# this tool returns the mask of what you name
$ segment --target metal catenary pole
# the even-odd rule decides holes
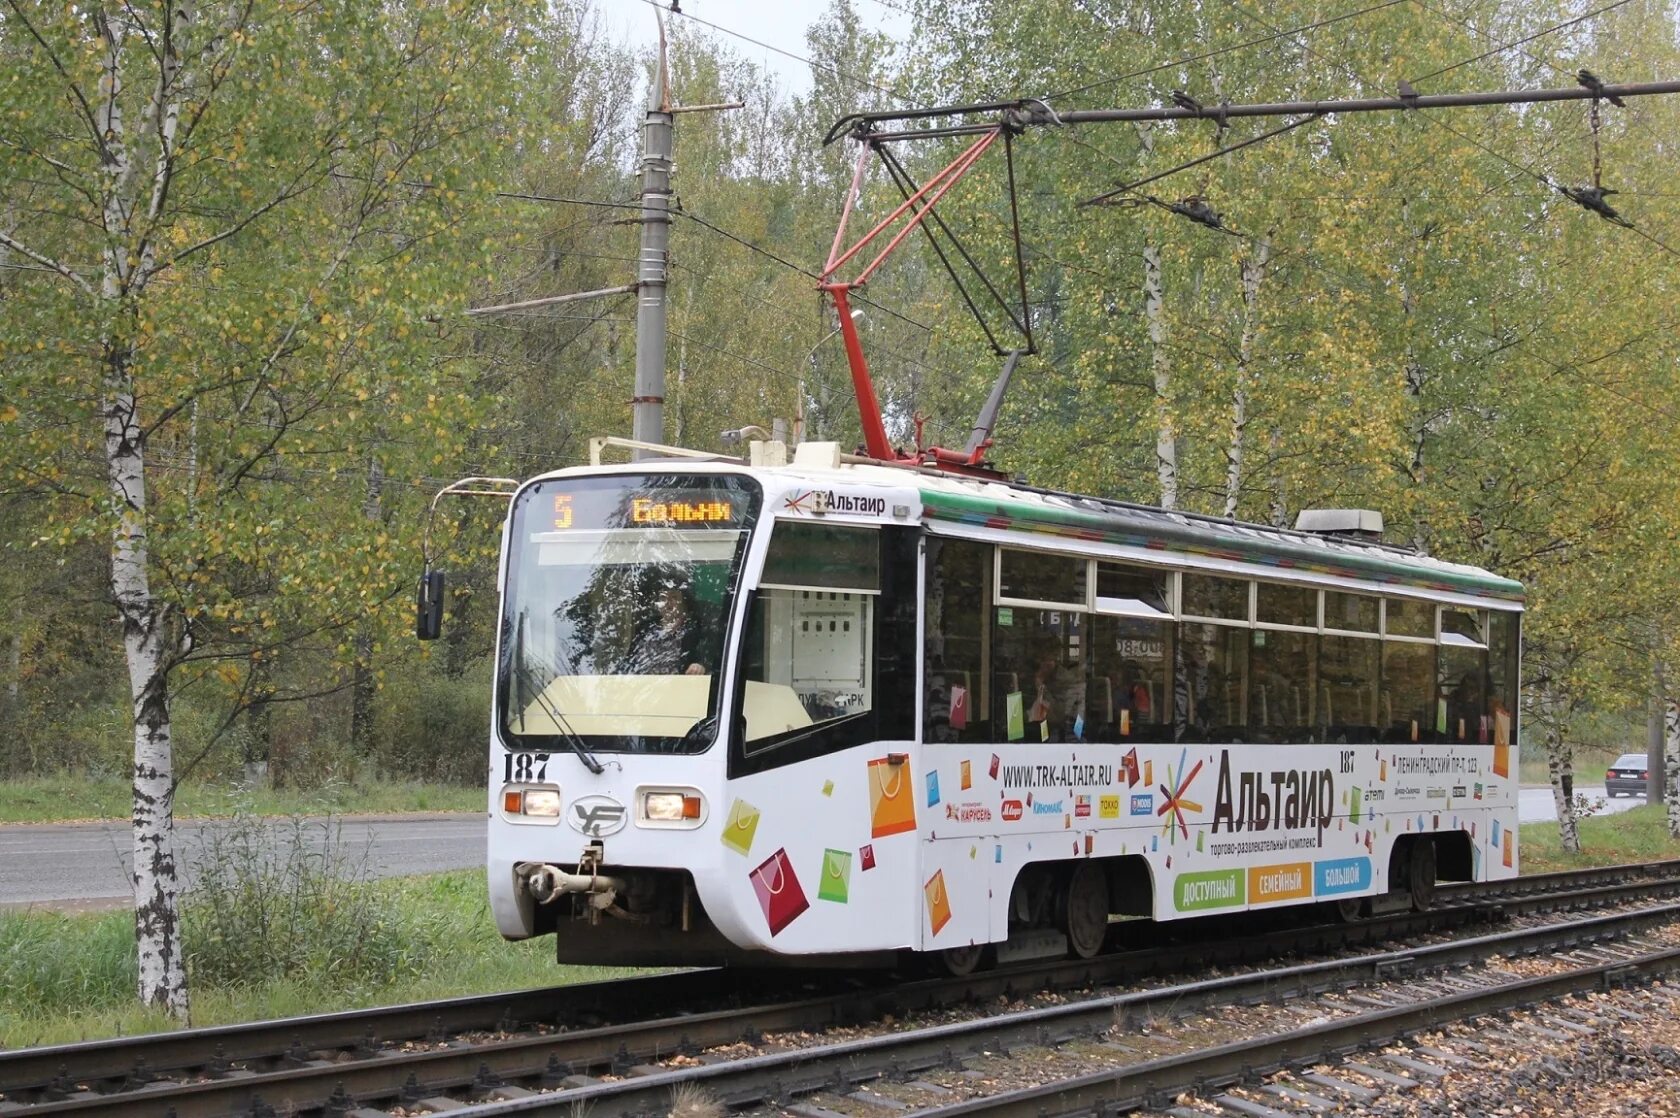
[[[661,21],[659,59],[654,71],[644,125],[644,151],[641,167],[641,227],[637,277],[638,297],[634,394],[632,398],[632,438],[640,443],[662,443],[667,339],[666,293],[670,224],[670,176],[672,160],[674,121],[667,88],[665,37]],[[636,450],[633,457],[640,459],[650,456],[647,451]]]

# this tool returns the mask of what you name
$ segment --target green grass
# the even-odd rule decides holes
[[[365,886],[383,899],[380,933],[401,944],[405,953],[394,979],[350,983],[328,966],[243,985],[196,984],[192,991],[192,1024],[202,1026],[575,982],[595,981],[638,972],[622,968],[595,968],[555,965],[551,938],[508,944],[497,934],[488,906],[484,871],[477,870],[380,881]],[[91,914],[0,913],[0,1048],[69,1042],[168,1029],[172,1024],[160,1014],[144,1010],[134,1003],[135,970],[131,915],[125,912]]]
[[[1680,840],[1669,839],[1664,805],[1643,805],[1614,815],[1588,817],[1580,822],[1581,854],[1567,854],[1562,851],[1556,821],[1521,824],[1519,837],[1521,866],[1524,873],[1539,873],[1587,867],[1680,858]]]
[[[226,817],[241,813],[261,815],[335,815],[485,810],[485,793],[482,788],[417,782],[371,781],[352,784],[334,783],[308,791],[262,789],[189,783],[180,790],[176,806],[177,817]],[[64,775],[0,781],[0,823],[125,820],[131,817],[131,785],[125,780]]]
[[[1645,752],[1642,744],[1619,748],[1577,745],[1573,747],[1572,767],[1577,784],[1602,784],[1604,773],[1616,759],[1626,752]],[[1543,755],[1536,757],[1525,757],[1519,762],[1520,785],[1530,787],[1551,785],[1546,759]]]

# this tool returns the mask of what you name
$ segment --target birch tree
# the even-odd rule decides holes
[[[497,61],[519,43],[513,6],[365,6],[334,0],[280,8],[263,3],[46,4],[6,0],[0,47],[13,101],[0,137],[0,211],[16,217],[0,230],[0,245],[39,269],[13,288],[0,333],[0,374],[7,398],[0,464],[14,485],[31,487],[55,501],[54,542],[103,535],[109,542],[109,599],[120,624],[133,727],[133,883],[140,1000],[185,1019],[189,1001],[179,922],[173,798],[179,775],[170,688],[213,675],[236,682],[240,665],[302,634],[342,630],[380,598],[337,564],[358,562],[366,574],[396,562],[393,542],[372,530],[328,544],[334,455],[367,417],[373,369],[406,367],[422,392],[436,368],[410,359],[419,321],[449,299],[439,271],[471,262],[443,251],[466,226],[467,201],[484,193],[460,162],[491,134]],[[413,404],[407,394],[388,398],[417,434],[451,442],[444,401]],[[303,462],[318,478],[311,521],[278,515],[268,488],[281,482],[291,498]],[[252,589],[289,584],[302,593],[283,604]],[[419,245],[433,253],[435,265],[416,261]],[[83,466],[97,447],[98,473]]]

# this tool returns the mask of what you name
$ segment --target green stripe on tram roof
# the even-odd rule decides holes
[[[1275,530],[1264,527],[1228,529],[1218,524],[1171,521],[1172,513],[1140,511],[1134,519],[1123,510],[1104,513],[935,490],[920,491],[927,518],[1032,532],[1260,564],[1286,569],[1331,574],[1423,588],[1446,590],[1518,602],[1524,597],[1522,584],[1478,569],[1448,565],[1422,557],[1411,559],[1327,540],[1322,543],[1261,536]]]

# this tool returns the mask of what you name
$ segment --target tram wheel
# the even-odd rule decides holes
[[[1365,906],[1365,898],[1344,898],[1335,903],[1336,912],[1339,919],[1345,923],[1355,923],[1363,917]]]
[[[1421,912],[1431,908],[1435,891],[1437,865],[1435,845],[1428,837],[1418,839],[1413,845],[1409,857],[1409,891],[1412,909]]]
[[[985,955],[987,944],[973,944],[965,946],[947,948],[940,951],[939,962],[944,972],[953,977],[964,977],[973,973],[979,969]]]
[[[1071,955],[1083,959],[1091,958],[1101,951],[1108,932],[1109,901],[1106,875],[1100,865],[1091,861],[1081,861],[1068,877],[1062,902],[1064,930],[1067,936]]]

